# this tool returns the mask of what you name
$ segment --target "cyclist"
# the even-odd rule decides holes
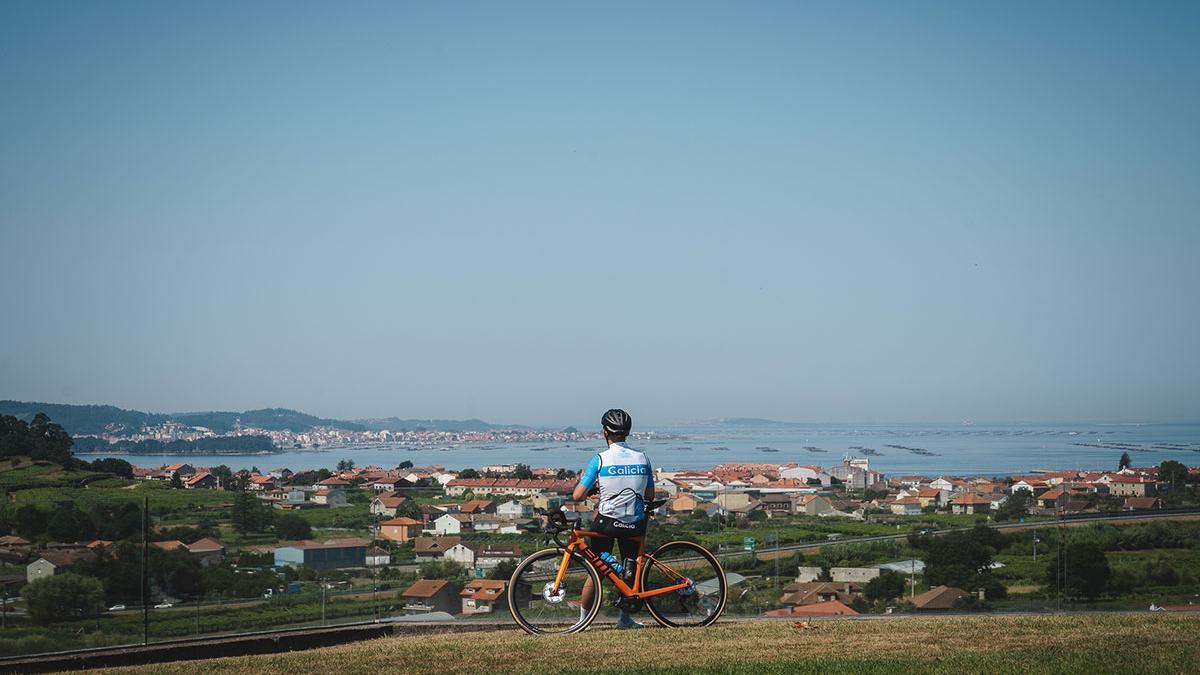
[[[651,467],[646,455],[625,445],[631,426],[631,417],[622,409],[610,409],[603,416],[601,422],[607,448],[594,456],[584,470],[572,496],[574,501],[583,501],[590,493],[599,492],[599,500],[590,529],[603,535],[589,538],[588,546],[598,554],[612,551],[614,540],[618,543],[622,560],[630,561],[639,554],[646,530],[647,522],[645,503],[654,500],[655,490]],[[590,611],[594,601],[595,591],[589,578],[582,591],[580,613],[582,620]],[[621,608],[617,628],[635,628],[642,627],[625,610]]]

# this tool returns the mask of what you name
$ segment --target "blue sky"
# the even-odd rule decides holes
[[[1172,3],[531,3],[98,3],[7,2],[0,5],[0,252],[0,398],[117,405],[160,411],[288,406],[327,416],[473,417],[523,423],[587,423],[609,406],[623,406],[652,424],[731,415],[821,421],[1200,419],[1200,131],[1200,3]]]

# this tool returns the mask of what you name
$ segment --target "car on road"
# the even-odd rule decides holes
[[[154,606],[155,609],[165,609],[173,607],[173,603],[168,603],[164,602]]]
[[[122,611],[126,610],[126,605],[122,604],[116,604],[109,608],[109,611]]]

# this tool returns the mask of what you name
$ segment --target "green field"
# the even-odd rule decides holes
[[[98,504],[109,506],[131,503],[141,505],[144,498],[149,496],[151,513],[170,511],[205,509],[218,509],[232,504],[235,493],[215,490],[193,490],[171,489],[169,485],[155,481],[125,481],[132,488],[90,486],[82,488],[64,487],[39,487],[11,492],[11,499],[17,507],[30,503],[43,509],[50,509],[56,502],[73,501],[80,510],[86,511]]]
[[[948,673],[1170,673],[1193,672],[1200,657],[1200,616],[1148,614],[1000,617],[922,617],[866,621],[814,621],[801,629],[788,620],[727,623],[705,629],[652,629],[618,633],[605,627],[568,637],[531,637],[512,629],[488,633],[421,635],[380,639],[312,651],[162,664],[110,672],[190,673],[199,668],[229,673],[406,672],[485,673],[603,672],[872,673],[923,672]]]

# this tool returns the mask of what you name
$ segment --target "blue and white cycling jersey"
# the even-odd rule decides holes
[[[652,484],[653,476],[649,461],[643,453],[613,442],[606,450],[594,456],[582,474],[580,482],[587,490],[599,484],[599,513],[625,523],[634,523],[645,519],[644,495],[648,486]]]

